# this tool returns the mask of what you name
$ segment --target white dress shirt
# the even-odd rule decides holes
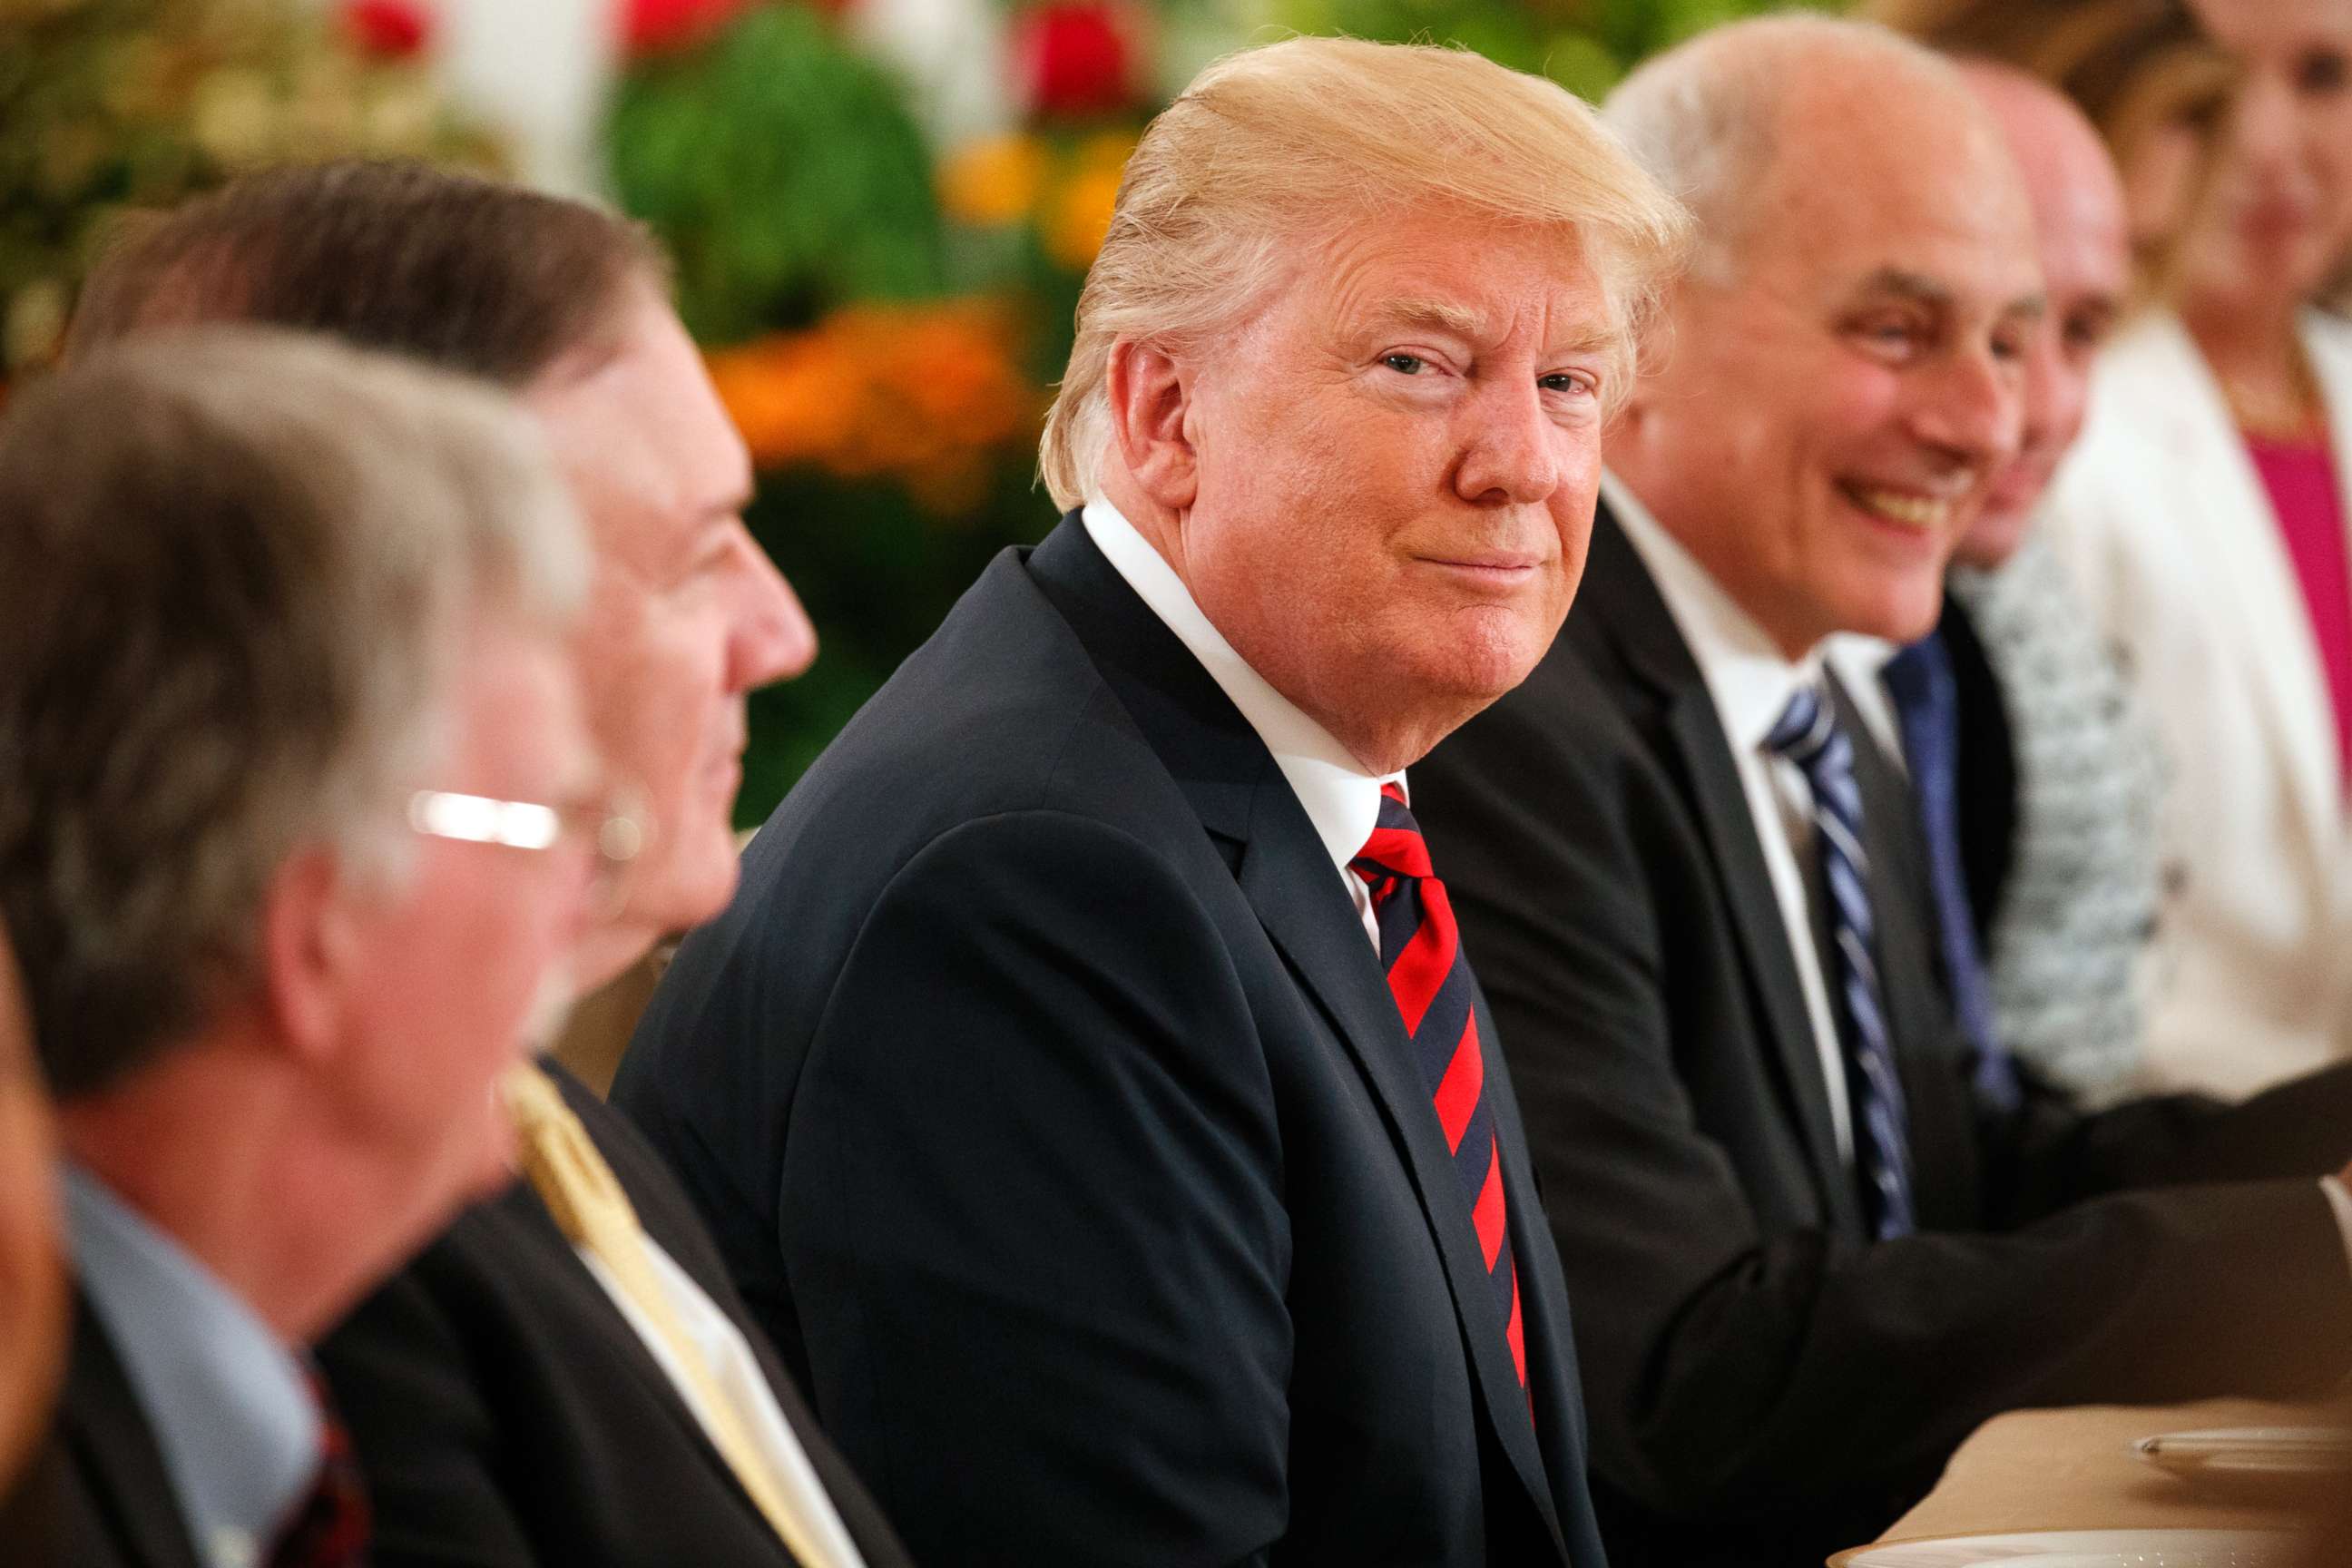
[[[1738,766],[1814,1034],[1840,1155],[1850,1163],[1853,1154],[1852,1118],[1843,1055],[1815,939],[1814,879],[1804,871],[1815,856],[1811,789],[1801,768],[1768,750],[1766,741],[1797,690],[1821,679],[1822,665],[1819,649],[1793,662],[1613,475],[1604,473],[1601,485],[1608,504],[1643,560],[1701,672]]]
[[[830,1500],[806,1452],[783,1416],[754,1352],[730,1319],[649,1235],[642,1238],[645,1250],[678,1324],[694,1343],[716,1385],[796,1516],[809,1525],[825,1556],[809,1568],[864,1568],[864,1560]],[[711,1416],[668,1343],[606,1268],[584,1246],[574,1248],[669,1380],[682,1402],[709,1433]]]
[[[1349,868],[1377,824],[1382,787],[1392,782],[1409,795],[1402,770],[1384,774],[1370,773],[1344,746],[1248,666],[1205,616],[1167,560],[1107,500],[1096,499],[1082,509],[1083,525],[1113,568],[1202,664],[1271,752],[1340,876],[1377,952],[1380,934],[1369,888]]]

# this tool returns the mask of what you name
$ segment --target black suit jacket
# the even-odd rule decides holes
[[[1566,1301],[1500,1058],[1487,1053],[1522,1291],[1530,1387],[1517,1385],[1461,1188],[1372,948],[1337,870],[1265,746],[1194,658],[1111,569],[1073,516],[1037,550],[999,557],[932,638],[850,724],[753,842],[734,908],[683,945],[624,1061],[614,1095],[682,1168],[754,1306],[810,1380],[815,1405],[924,1563],[1058,1565],[1270,1563],[1598,1564]]]
[[[70,1568],[203,1568],[169,1478],[160,1447],[110,1341],[84,1294],[77,1288],[72,1349],[49,1447],[26,1481],[41,1494],[35,1506],[47,1518],[61,1563]]]
[[[317,1352],[363,1468],[375,1513],[374,1568],[518,1568],[572,1563],[613,1568],[785,1568],[794,1561],[722,1460],[660,1367],[527,1184],[473,1207],[323,1341]],[[905,1554],[869,1498],[817,1426],[732,1288],[714,1245],[675,1181],[627,1121],[551,1062],[546,1064],[620,1182],[648,1235],[735,1321],[761,1358],[780,1405],[870,1568],[904,1568]]]
[[[1826,1087],[1787,938],[1730,750],[1697,668],[1633,545],[1604,512],[1568,630],[1536,674],[1413,771],[1414,804],[1500,1024],[1573,1296],[1594,1432],[1595,1489],[1612,1557],[1626,1564],[1818,1564],[1827,1552],[1869,1540],[1925,1489],[1961,1436],[2011,1406],[2312,1391],[2344,1371],[2352,1342],[2352,1271],[2316,1175],[2337,1168],[2352,1142],[2352,1089],[2342,1073],[2226,1114],[2194,1100],[2145,1102],[2087,1120],[2039,1092],[2014,1117],[1980,1117],[1967,1088],[1967,1054],[1936,981],[1923,850],[1904,783],[1866,743],[1857,747],[1887,1012],[1909,1110],[1920,1236],[1881,1246],[1867,1240],[1854,1182],[1836,1151]],[[2295,1181],[2246,1180],[2275,1170],[2309,1173]]]

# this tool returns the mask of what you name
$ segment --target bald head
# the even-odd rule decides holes
[[[2001,135],[1948,60],[1878,26],[1810,15],[1780,15],[1718,26],[1656,57],[1627,79],[1608,99],[1603,116],[1651,172],[1691,207],[1700,226],[1697,269],[1718,278],[1728,276],[1754,238],[1758,216],[1782,209],[1792,196],[1840,202],[1852,188],[1843,177],[1928,159],[1965,168],[1997,153]],[[1995,207],[2014,190],[1997,182],[1984,193]]]
[[[1962,61],[1960,77],[1998,124],[2021,175],[2034,221],[2037,255],[2048,303],[2027,362],[2023,422],[2018,455],[1990,483],[1984,508],[1955,553],[1958,562],[1985,570],[1997,567],[2016,552],[2034,508],[2084,422],[2094,358],[2123,310],[2131,263],[2125,199],[2116,172],[2093,124],[2066,96],[2020,69],[1990,62]]]
[[[2024,360],[2042,306],[2030,206],[1999,128],[1949,64],[1874,26],[1786,16],[1725,26],[1667,53],[1626,81],[1606,110],[1641,155],[1698,210],[1703,263],[1668,294],[1668,350],[1632,395],[1609,450],[1612,468],[1784,652],[1794,658],[1840,630],[1909,641],[1936,624],[1945,563],[2020,439]]]

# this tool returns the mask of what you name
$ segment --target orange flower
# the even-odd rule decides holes
[[[976,501],[1005,453],[1034,439],[1044,398],[1016,368],[1014,326],[1003,308],[986,300],[924,305],[863,304],[843,309],[806,331],[780,334],[709,356],[713,381],[758,463],[765,468],[812,465],[846,479],[890,479],[907,486],[927,508],[949,515]]]

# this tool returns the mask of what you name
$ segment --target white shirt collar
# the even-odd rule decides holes
[[[1899,766],[1908,768],[1899,721],[1885,677],[1888,665],[1903,647],[1885,639],[1860,633],[1837,633],[1827,639],[1823,647],[1824,664],[1837,675],[1883,753]]]
[[[1643,561],[1698,667],[1734,747],[1746,752],[1761,747],[1799,688],[1820,679],[1823,654],[1818,646],[1799,660],[1790,660],[1751,616],[1734,600],[1677,539],[1674,538],[1620,479],[1605,470],[1601,480],[1604,500]]]
[[[1334,737],[1247,665],[1206,616],[1171,564],[1108,500],[1087,501],[1081,515],[1087,532],[1111,565],[1196,658],[1269,749],[1330,858],[1343,872],[1361,849],[1377,822],[1381,788],[1390,782],[1404,788],[1404,772],[1372,774]]]

